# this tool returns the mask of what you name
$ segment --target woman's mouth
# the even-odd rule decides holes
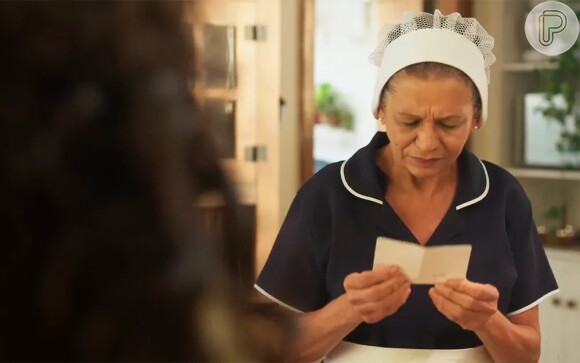
[[[411,158],[414,162],[420,166],[425,167],[430,167],[434,165],[439,161],[442,159],[440,158],[428,158],[416,157],[412,156]]]

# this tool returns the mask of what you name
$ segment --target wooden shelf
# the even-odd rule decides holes
[[[580,181],[580,170],[566,170],[544,169],[520,168],[508,168],[508,171],[514,176],[518,178],[537,179],[561,180]]]
[[[544,60],[543,62],[527,62],[507,63],[503,65],[502,70],[505,72],[530,72],[540,70],[552,69],[556,69],[557,65]]]
[[[200,86],[191,90],[197,97],[211,99],[220,99],[236,101],[238,98],[238,89],[230,89],[208,88],[204,88]]]

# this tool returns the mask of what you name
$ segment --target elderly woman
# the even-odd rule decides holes
[[[346,161],[327,166],[302,187],[291,206],[256,288],[270,298],[298,312],[302,333],[297,348],[299,359],[313,361],[326,355],[328,361],[470,361],[537,361],[540,355],[539,302],[558,288],[535,229],[529,201],[517,180],[499,166],[480,160],[465,148],[468,137],[486,123],[489,75],[489,66],[496,60],[492,53],[493,40],[474,18],[463,18],[457,13],[446,16],[437,11],[433,14],[406,13],[401,23],[390,29],[371,57],[378,68],[373,103],[373,114],[385,126],[386,132],[378,132],[370,142]],[[412,285],[398,265],[372,269],[377,236],[384,236],[428,246],[470,243],[472,250],[466,278],[448,280],[432,285]]]

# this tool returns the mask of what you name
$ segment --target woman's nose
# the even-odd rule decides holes
[[[427,152],[435,150],[439,144],[439,140],[437,135],[433,127],[429,125],[422,125],[419,129],[415,143],[418,148],[422,151]]]

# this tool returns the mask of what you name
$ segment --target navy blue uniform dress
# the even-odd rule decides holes
[[[348,273],[372,270],[376,239],[381,236],[418,243],[416,239],[384,198],[388,180],[376,164],[376,154],[379,149],[389,143],[386,133],[378,132],[369,144],[358,151],[347,161],[330,164],[311,178],[298,192],[290,208],[265,266],[256,283],[256,288],[270,298],[296,311],[307,312],[318,310],[344,293],[343,282]],[[483,162],[467,150],[463,150],[458,159],[458,185],[452,205],[429,240],[428,245],[472,244],[472,251],[467,274],[469,281],[492,284],[500,291],[498,309],[508,317],[536,306],[542,299],[557,291],[558,287],[548,262],[532,218],[531,205],[518,181],[505,170],[489,162]],[[406,303],[394,314],[375,324],[361,324],[344,339],[349,342],[382,347],[432,349],[456,349],[476,347],[482,344],[474,333],[463,329],[437,311],[428,295],[429,285],[412,285],[412,292]]]

